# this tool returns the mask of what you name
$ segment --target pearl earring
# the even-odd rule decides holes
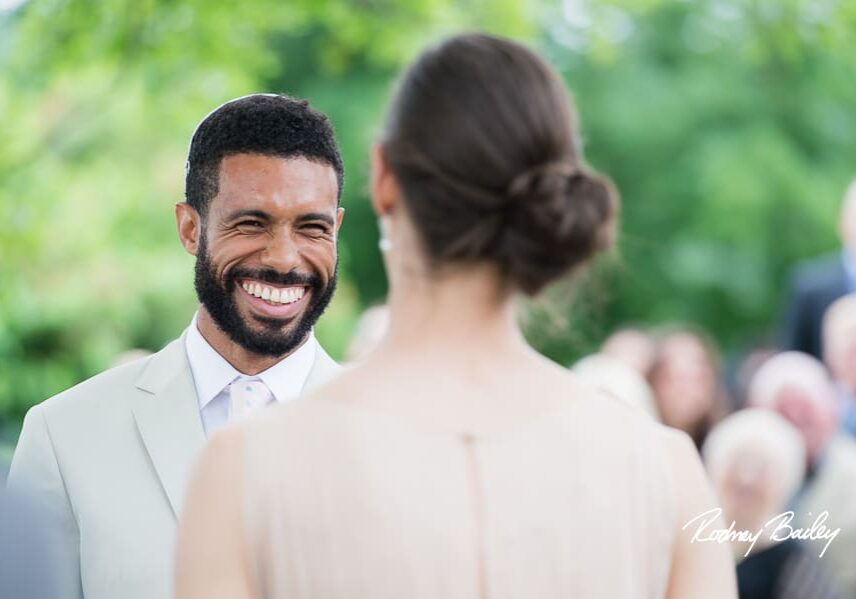
[[[378,219],[378,227],[380,232],[380,236],[378,244],[380,251],[385,253],[392,249],[392,243],[388,235],[389,226],[387,217],[384,216]]]

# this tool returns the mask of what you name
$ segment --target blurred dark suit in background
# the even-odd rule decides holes
[[[822,321],[827,308],[837,299],[850,292],[852,286],[856,281],[851,281],[846,268],[843,252],[836,252],[799,265],[796,269],[792,278],[791,291],[784,330],[783,349],[804,352],[822,360]]]
[[[822,321],[827,308],[837,299],[850,292],[856,292],[856,180],[853,180],[845,191],[838,223],[839,234],[842,245],[840,250],[799,265],[795,269],[791,279],[791,291],[783,330],[782,349],[800,351],[822,360]]]

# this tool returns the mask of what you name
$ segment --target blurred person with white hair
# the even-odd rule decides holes
[[[643,376],[647,374],[653,364],[656,350],[655,343],[650,334],[641,328],[633,327],[624,327],[616,330],[605,340],[601,348],[601,353],[616,358],[631,367]]]
[[[824,339],[824,360],[835,383],[838,393],[841,427],[852,435],[856,435],[856,292],[836,300],[826,312],[823,323]]]
[[[601,353],[597,353],[585,357],[575,363],[572,369],[580,378],[593,386],[633,407],[641,410],[653,418],[659,420],[657,410],[652,391],[643,376],[626,363],[612,356]]]
[[[798,352],[784,352],[773,357],[762,365],[751,382],[749,392],[749,405],[775,410],[800,431],[806,448],[806,475],[804,484],[792,503],[797,527],[811,527],[823,513],[828,513],[827,526],[841,529],[839,536],[829,547],[825,557],[830,572],[850,597],[856,597],[856,571],[851,564],[856,551],[856,441],[838,430],[839,415],[834,386],[823,364],[811,356]]]
[[[737,573],[740,599],[804,599],[808,598],[829,599],[839,596],[814,549],[793,538],[783,538],[776,530],[789,501],[800,486],[804,477],[805,448],[799,430],[773,411],[760,409],[746,409],[727,417],[713,429],[704,443],[702,454],[712,482],[718,494],[726,523],[733,522],[733,531],[749,531],[756,534],[741,539],[731,538],[733,552],[738,560]]]
[[[791,288],[784,329],[783,348],[790,350],[797,350],[821,358],[823,346],[822,331],[822,320],[827,308],[837,299],[856,290],[856,179],[846,189],[839,218],[839,234],[842,244],[841,249],[799,265],[795,269],[791,279]]]

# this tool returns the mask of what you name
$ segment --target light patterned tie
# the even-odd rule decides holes
[[[230,384],[229,388],[230,400],[230,408],[229,421],[232,422],[244,420],[264,407],[274,399],[272,393],[260,379],[249,379],[240,377]]]

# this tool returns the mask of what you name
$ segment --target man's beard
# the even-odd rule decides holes
[[[200,237],[195,268],[194,284],[199,301],[206,309],[216,324],[231,340],[251,353],[268,357],[276,357],[289,354],[303,342],[331,300],[336,287],[338,263],[326,288],[318,275],[302,275],[294,272],[280,273],[272,269],[252,269],[237,267],[227,273],[221,285],[207,251],[204,237]],[[283,332],[284,319],[255,317],[256,321],[263,325],[261,331],[252,329],[239,312],[235,297],[237,290],[236,280],[248,278],[278,286],[303,285],[308,287],[310,304],[304,310],[297,323],[290,332]]]

